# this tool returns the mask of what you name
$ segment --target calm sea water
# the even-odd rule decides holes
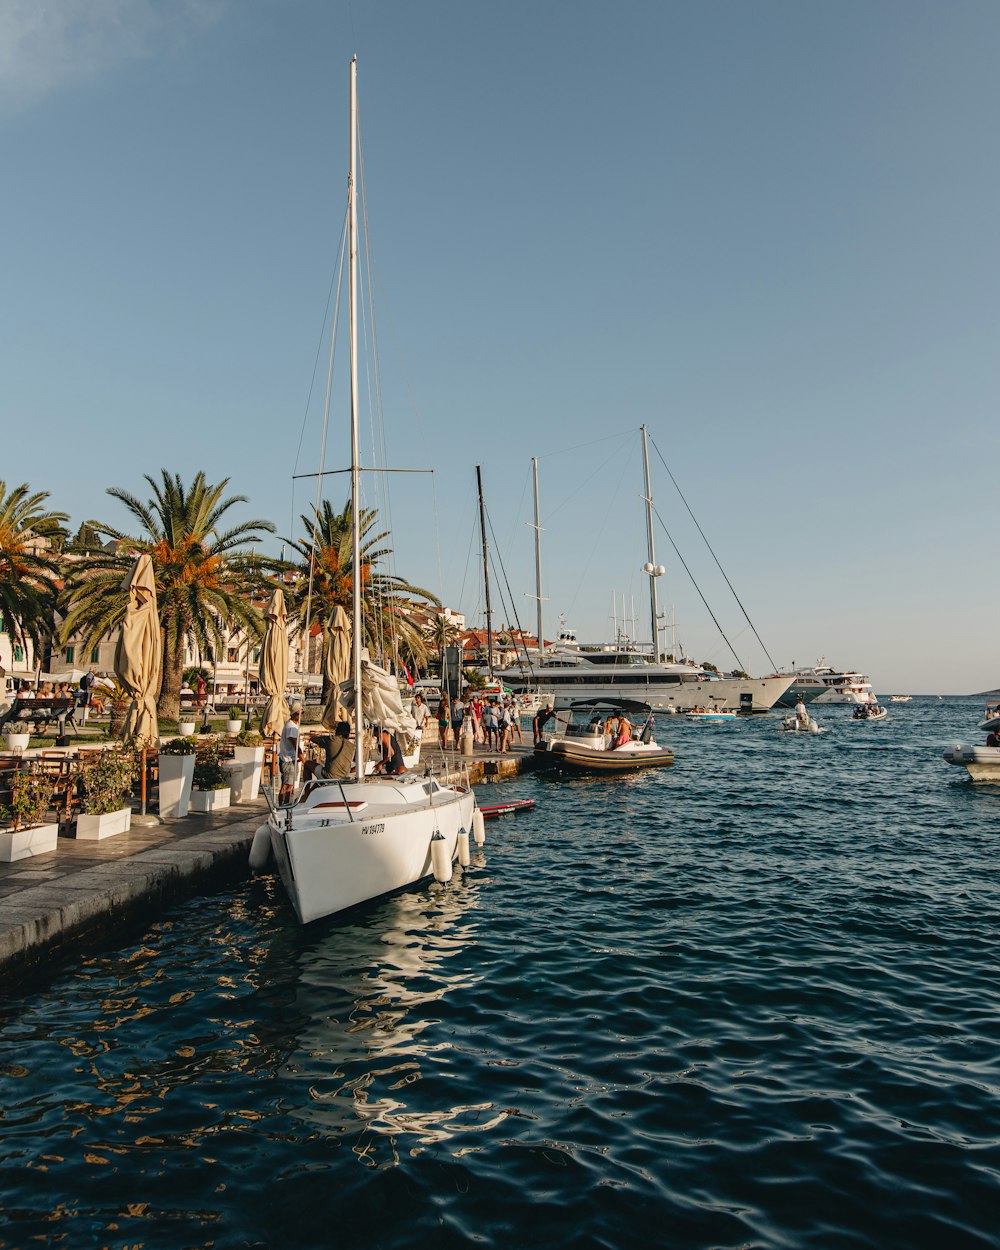
[[[675,768],[626,780],[526,778],[488,790],[488,798],[535,796],[536,813],[489,824],[486,852],[460,882],[399,895],[349,921],[298,928],[276,882],[255,883],[181,906],[123,945],[83,958],[0,1010],[0,1246],[215,1247],[817,1247],[996,1247],[1000,1238],[1000,873],[1000,788],[973,786],[940,758],[950,741],[977,739],[978,702],[928,699],[892,706],[884,724],[854,724],[842,708],[816,711],[830,732],[816,738],[778,733],[775,717],[712,727],[663,718],[660,737],[676,749]]]

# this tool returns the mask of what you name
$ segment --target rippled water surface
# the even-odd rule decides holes
[[[144,1247],[794,1247],[996,1247],[1000,1233],[999,787],[972,785],[941,760],[941,748],[958,739],[976,740],[977,702],[929,699],[893,706],[884,724],[853,724],[842,708],[816,711],[830,732],[816,738],[778,733],[776,717],[705,726],[664,717],[659,735],[676,749],[676,767],[623,781],[529,777],[488,790],[488,798],[535,796],[536,812],[488,824],[486,850],[462,880],[400,895],[346,921],[300,929],[274,880],[182,905],[130,941],[57,970],[48,984],[2,1004],[0,1024],[0,1245]]]

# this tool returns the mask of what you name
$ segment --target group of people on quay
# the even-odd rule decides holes
[[[518,744],[524,744],[520,721],[520,710],[513,696],[508,694],[498,698],[484,698],[473,692],[465,703],[459,694],[452,701],[447,694],[442,695],[436,709],[440,749],[447,750],[450,731],[453,750],[460,750],[463,734],[470,734],[474,745],[499,754],[508,753],[516,738]],[[421,732],[429,713],[419,693],[414,700],[413,714]]]

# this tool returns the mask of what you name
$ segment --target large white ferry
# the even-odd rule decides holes
[[[616,644],[592,645],[575,643],[570,632],[563,630],[559,642],[545,649],[543,658],[530,654],[521,667],[506,668],[496,675],[513,688],[527,684],[553,699],[553,707],[559,710],[581,700],[608,697],[632,699],[649,704],[653,711],[690,711],[698,707],[725,707],[758,714],[769,711],[793,683],[793,675],[758,678],[721,676],[690,662],[658,662],[622,637]]]

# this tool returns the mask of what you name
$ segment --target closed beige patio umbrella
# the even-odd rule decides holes
[[[351,646],[351,626],[349,617],[343,607],[337,605],[330,621],[328,643],[325,661],[325,674],[330,685],[328,699],[323,712],[322,722],[328,729],[335,729],[338,723],[347,719],[347,712],[341,697],[341,684],[350,678]]]
[[[121,587],[129,592],[129,601],[115,653],[114,666],[115,674],[132,699],[121,737],[155,744],[159,735],[156,706],[162,675],[162,638],[157,609],[155,583],[151,559],[148,553],[141,553]]]
[[[289,716],[289,706],[284,696],[288,674],[288,641],[286,611],[283,591],[277,587],[273,593],[266,612],[267,626],[263,642],[259,670],[260,688],[269,698],[262,717],[261,730],[265,736],[280,735]]]

